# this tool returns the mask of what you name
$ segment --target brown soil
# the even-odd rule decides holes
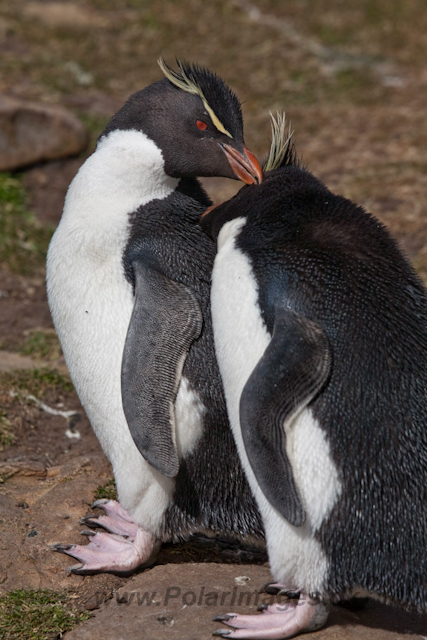
[[[11,350],[21,343],[27,331],[38,328],[53,329],[50,313],[48,308],[44,278],[40,276],[33,278],[25,278],[0,270],[0,290],[2,294],[0,309],[0,324],[2,328],[0,339],[2,347]]]
[[[247,145],[262,157],[269,144],[268,110],[285,109],[294,128],[299,152],[311,170],[333,190],[359,202],[389,226],[423,277],[427,278],[427,184],[426,47],[427,15],[423,1],[373,0],[343,4],[340,0],[291,0],[285,4],[267,0],[216,0],[210,3],[193,0],[155,2],[81,0],[75,8],[70,2],[29,2],[18,0],[0,5],[0,49],[2,57],[0,91],[23,98],[66,106],[83,119],[91,134],[91,148],[109,116],[117,110],[130,93],[161,77],[155,61],[160,54],[172,64],[175,54],[210,66],[228,81],[243,100]],[[206,638],[218,626],[208,622],[211,616],[225,611],[220,607],[183,608],[181,602],[158,608],[155,615],[141,607],[131,607],[109,599],[115,589],[161,590],[175,584],[188,589],[194,586],[230,591],[239,575],[249,577],[254,589],[269,578],[263,554],[223,541],[213,543],[200,538],[185,545],[165,545],[154,568],[131,579],[111,576],[65,576],[65,569],[72,561],[48,549],[55,542],[81,542],[79,521],[88,511],[96,489],[111,479],[111,467],[102,453],[75,393],[59,386],[39,390],[41,399],[51,408],[80,411],[82,418],[75,426],[81,439],[68,438],[66,419],[46,413],[22,395],[12,397],[10,380],[0,390],[0,416],[6,416],[15,436],[15,443],[0,450],[0,594],[16,588],[66,588],[90,611],[101,606],[95,618],[64,636],[77,639],[102,635],[108,638]],[[44,365],[66,371],[63,360],[35,362],[19,353],[30,329],[53,329],[45,294],[43,271],[26,277],[0,270],[0,372]],[[334,608],[327,628],[312,635],[319,638],[383,640],[427,636],[427,620],[370,602],[366,611],[352,612]],[[85,157],[34,166],[23,175],[31,209],[42,224],[57,225],[68,185]],[[233,182],[213,179],[205,182],[216,202],[231,196],[239,185]]]

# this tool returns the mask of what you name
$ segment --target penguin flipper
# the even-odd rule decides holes
[[[197,298],[189,288],[170,279],[141,260],[135,260],[132,264],[135,276],[135,303],[129,326],[123,354],[121,380],[123,408],[133,440],[146,461],[165,476],[174,477],[178,473],[179,462],[175,439],[175,424],[174,405],[186,356],[192,341],[198,337],[202,329],[203,317]]]
[[[240,398],[240,420],[244,445],[252,468],[260,487],[268,501],[294,526],[301,526],[305,520],[305,512],[286,449],[286,427],[299,412],[306,406],[322,387],[330,371],[330,354],[327,339],[320,325],[293,311],[281,307],[276,309],[274,331],[269,345],[247,381]]]

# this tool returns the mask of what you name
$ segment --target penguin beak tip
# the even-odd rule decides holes
[[[247,184],[260,184],[263,179],[263,173],[258,161],[254,154],[244,147],[244,153],[242,154],[229,144],[221,144],[222,148],[233,171],[236,177]]]
[[[253,175],[255,183],[261,184],[263,180],[263,172],[261,167],[255,155],[246,147],[244,147],[245,154],[253,170]]]

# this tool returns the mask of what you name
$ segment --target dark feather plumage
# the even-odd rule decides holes
[[[177,64],[180,71],[176,72],[163,61],[160,59],[159,63],[167,78],[182,89],[199,96],[205,99],[208,105],[225,128],[231,135],[236,131],[243,130],[243,122],[240,101],[236,95],[225,83],[222,79],[213,72],[206,68],[195,64],[193,65],[185,61],[181,61],[177,59]]]
[[[310,405],[310,410],[324,432],[343,487],[341,496],[315,535],[329,560],[329,571],[321,596],[332,601],[347,596],[357,589],[373,593],[388,602],[423,611],[427,608],[427,293],[421,281],[384,226],[361,207],[333,193],[309,172],[285,163],[283,167],[269,173],[261,185],[244,187],[232,200],[216,208],[203,219],[204,228],[215,238],[224,224],[235,218],[246,217],[246,223],[236,241],[237,248],[249,257],[259,290],[259,305],[267,330],[272,334],[276,318],[276,304],[281,301],[290,309],[319,324],[328,338],[333,358],[330,379]]]

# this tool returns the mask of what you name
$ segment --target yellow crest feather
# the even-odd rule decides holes
[[[181,61],[177,60],[179,71],[178,73],[168,66],[162,58],[158,58],[158,63],[160,67],[167,79],[180,89],[200,97],[204,106],[217,130],[231,138],[233,137],[225,128],[208,103],[201,88],[193,76],[187,74]]]
[[[291,125],[289,124],[288,132],[286,134],[286,120],[285,113],[277,112],[276,117],[270,112],[271,122],[272,138],[268,157],[263,167],[263,171],[270,171],[279,167],[285,157],[288,148],[292,138],[293,132],[291,129]]]

